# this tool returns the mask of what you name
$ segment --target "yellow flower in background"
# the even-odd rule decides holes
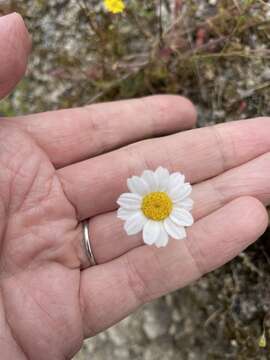
[[[106,9],[111,12],[115,14],[123,12],[125,8],[125,4],[124,4],[123,0],[104,0],[104,4]]]

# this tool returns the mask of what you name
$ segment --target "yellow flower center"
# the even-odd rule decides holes
[[[107,10],[115,14],[123,12],[125,8],[125,2],[124,4],[123,0],[104,0],[104,3]]]
[[[144,197],[142,201],[142,207],[141,207],[144,214],[147,218],[157,221],[159,221],[163,220],[169,216],[172,210],[173,206],[172,200],[169,197],[166,192],[152,192],[144,196]]]

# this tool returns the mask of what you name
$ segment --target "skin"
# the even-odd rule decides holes
[[[224,124],[202,129],[192,129],[196,121],[196,110],[188,100],[177,96],[155,96],[148,98],[96,105],[80,108],[0,120],[0,346],[2,359],[69,359],[80,349],[83,339],[92,336],[114,324],[148,301],[186,285],[227,262],[256,240],[266,229],[268,222],[265,206],[270,203],[270,138],[270,118],[260,118]],[[194,186],[193,197],[195,204],[193,214],[196,222],[188,231],[188,238],[183,241],[171,241],[165,249],[143,246],[141,236],[127,237],[123,230],[123,223],[116,218],[116,199],[126,188],[127,176],[141,173],[146,168],[155,169],[159,164],[173,171],[182,171]],[[0,18],[0,97],[7,95],[24,74],[30,47],[30,40],[22,19],[17,13]],[[88,264],[82,246],[82,220],[90,218],[90,235],[97,266],[81,270]]]

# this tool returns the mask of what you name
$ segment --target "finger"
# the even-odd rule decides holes
[[[25,73],[27,61],[31,46],[30,38],[28,32],[20,15],[16,13],[11,14],[6,16],[0,17],[0,55],[1,53],[0,62],[0,98],[2,98],[8,94],[14,87]]]
[[[6,208],[4,204],[4,202],[1,197],[1,194],[0,197],[0,255],[1,257],[2,247],[2,240],[3,242],[4,233],[6,226]]]
[[[26,130],[33,136],[41,147],[45,150],[56,167],[59,167],[97,155],[144,138],[169,134],[182,130],[192,128],[196,121],[196,112],[194,107],[189,100],[179,96],[153,96],[151,97],[110,103],[93,105],[81,108],[57,111],[38,114],[13,119],[14,123]]]
[[[193,186],[192,197],[194,201],[194,208],[192,212],[195,220],[197,220],[208,215],[232,200],[242,196],[250,196],[255,197],[266,205],[270,205],[270,153],[267,153],[255,159],[236,168],[230,170],[216,177]],[[143,244],[141,234],[130,237],[126,235],[123,226],[123,222],[118,219],[116,211],[96,216],[89,220],[89,231],[91,240],[91,244],[95,258],[98,264],[104,263],[110,261]]]
[[[266,206],[270,205],[270,184],[269,180],[270,174],[270,153],[268,152],[261,156],[234,169],[232,169],[219,176],[196,185],[194,193],[194,197],[196,202],[194,209],[196,218],[199,219],[219,208],[235,198],[243,196],[251,196],[256,198],[262,202]]]
[[[237,199],[210,215],[198,221],[188,232],[188,239],[184,241],[171,241],[167,247],[162,249],[144,246],[133,250],[113,262],[91,268],[84,271],[81,277],[81,288],[80,292],[85,328],[85,336],[90,336],[110,326],[124,317],[141,305],[164,294],[186,285],[227,262],[242,251],[259,237],[265,231],[268,221],[267,213],[263,205],[256,199],[249,197]]]
[[[116,209],[116,200],[121,193],[126,191],[126,179],[132,175],[139,174],[147,168],[154,169],[161,165],[172,171],[181,171],[192,184],[215,176],[225,171],[248,161],[270,150],[269,134],[270,130],[270,118],[260,118],[223,124],[206,128],[193,130],[163,138],[146,141],[79,163],[69,166],[58,171],[65,192],[70,201],[75,206],[79,219],[88,218],[100,213],[107,212]]]

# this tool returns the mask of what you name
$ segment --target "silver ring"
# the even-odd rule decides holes
[[[90,264],[90,266],[94,266],[97,265],[92,251],[90,242],[89,233],[89,220],[86,220],[82,222],[83,228],[83,241],[85,249],[86,254]]]

